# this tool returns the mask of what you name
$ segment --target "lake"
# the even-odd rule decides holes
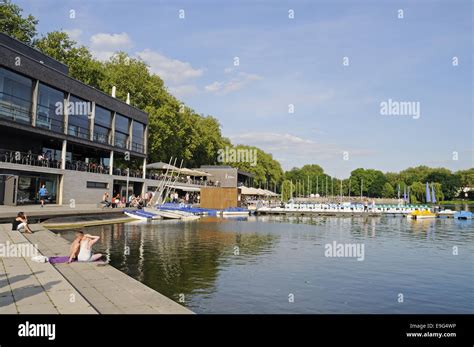
[[[474,220],[437,219],[413,221],[403,217],[307,217],[253,216],[246,218],[226,219],[211,217],[189,222],[175,221],[136,222],[85,228],[88,233],[101,236],[101,240],[94,247],[94,251],[105,253],[111,265],[198,313],[474,313]],[[73,231],[61,231],[62,235],[71,241],[74,236]]]

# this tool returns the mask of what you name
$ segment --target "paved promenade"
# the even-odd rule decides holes
[[[109,265],[93,263],[82,263],[64,264],[34,263],[28,258],[0,258],[0,313],[57,313],[65,313],[140,314],[189,314],[191,311]],[[33,225],[34,234],[21,234],[15,231],[10,231],[10,225],[0,225],[0,242],[4,243],[8,240],[22,243],[29,242],[36,245],[41,254],[48,256],[63,256],[69,253],[69,242],[39,225]],[[73,304],[68,303],[72,293],[77,301]]]
[[[30,218],[37,217],[42,219],[63,216],[91,215],[96,214],[114,214],[121,215],[124,209],[118,208],[103,208],[95,204],[80,204],[69,206],[71,205],[63,205],[47,204],[42,209],[40,205],[10,206],[4,205],[0,206],[0,219],[12,218],[16,217],[17,213],[21,211],[25,212]]]
[[[35,314],[39,313],[50,314],[70,314],[74,313],[89,314],[96,314],[97,312],[83,296],[49,263],[38,263],[31,261],[30,257],[0,257],[0,314]],[[3,224],[0,228],[0,245],[9,243],[18,247],[31,244],[19,231],[11,231],[11,226]]]

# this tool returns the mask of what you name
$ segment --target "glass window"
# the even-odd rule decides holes
[[[110,129],[104,127],[96,124],[94,128],[94,141],[102,143],[107,144],[109,143],[109,139]]]
[[[126,117],[123,116],[119,114],[116,114],[115,131],[115,145],[118,147],[123,148],[127,148],[128,139],[129,135],[129,124],[130,120]]]
[[[95,113],[95,122],[96,126],[97,124],[110,129],[111,127],[112,116],[112,112],[108,110],[97,105],[96,104]]]
[[[128,135],[129,133],[129,119],[117,113],[116,118],[115,130]]]
[[[95,111],[94,126],[94,141],[109,144],[109,137],[111,129],[112,119],[112,112],[106,109],[96,105]]]
[[[76,97],[74,96],[70,96],[68,107],[68,134],[73,136],[80,137],[85,139],[89,139],[89,135],[90,131],[89,126],[89,120],[91,112],[91,107],[92,103]]]
[[[108,183],[104,182],[99,182],[87,181],[86,185],[88,189],[89,188],[93,188],[108,189]]]
[[[142,123],[134,121],[133,124],[132,150],[139,152],[144,152],[144,131],[145,127]]]
[[[48,129],[57,132],[63,132],[64,108],[64,92],[58,90],[40,83],[38,93],[38,98],[37,113],[36,126]]]
[[[33,174],[31,175],[23,175],[19,176],[18,186],[17,201],[18,205],[28,204],[39,203],[39,196],[38,191],[44,184],[48,193],[46,198],[49,203],[56,203],[57,187],[57,178],[51,176],[45,177],[41,175]]]
[[[116,132],[115,135],[115,145],[120,148],[127,148],[128,136],[128,135],[118,132]]]
[[[32,88],[33,84],[32,80],[3,68],[0,68],[0,117],[8,118],[18,122],[27,123],[31,123],[31,114]]]

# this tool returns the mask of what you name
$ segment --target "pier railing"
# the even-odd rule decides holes
[[[206,180],[196,179],[184,177],[173,177],[173,182],[175,179],[177,184],[181,183],[193,185],[207,186],[214,187],[219,187],[221,183]],[[155,180],[161,181],[166,180],[170,177],[169,176],[154,174],[147,174],[145,178]]]

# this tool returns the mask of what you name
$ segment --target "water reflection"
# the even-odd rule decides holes
[[[410,220],[402,217],[323,217],[261,216],[257,217],[222,219],[211,217],[191,222],[172,221],[140,222],[86,228],[89,233],[100,235],[101,239],[96,251],[105,253],[112,265],[176,301],[184,294],[186,306],[197,312],[222,313],[459,313],[474,312],[474,280],[472,265],[474,258],[474,221],[459,221],[451,219]],[[341,243],[363,243],[365,247],[365,260],[326,258],[324,254],[324,245],[334,241]],[[403,293],[409,303],[403,306],[397,302],[397,293]],[[289,304],[288,293],[295,294],[295,302]],[[73,239],[73,233],[61,232],[66,238]],[[454,246],[460,252],[453,256]]]
[[[237,264],[242,264],[254,262],[256,257],[262,252],[270,252],[275,242],[279,238],[278,235],[251,233],[234,228],[235,232],[225,232],[225,223],[233,223],[237,220],[206,218],[197,223],[176,221],[162,221],[151,223],[136,222],[87,228],[87,232],[102,236],[94,251],[105,253],[109,262],[119,269],[167,296],[178,301],[180,293],[186,296],[197,293],[208,294],[215,291],[215,283],[220,269]],[[67,238],[73,240],[73,231],[61,233]]]

